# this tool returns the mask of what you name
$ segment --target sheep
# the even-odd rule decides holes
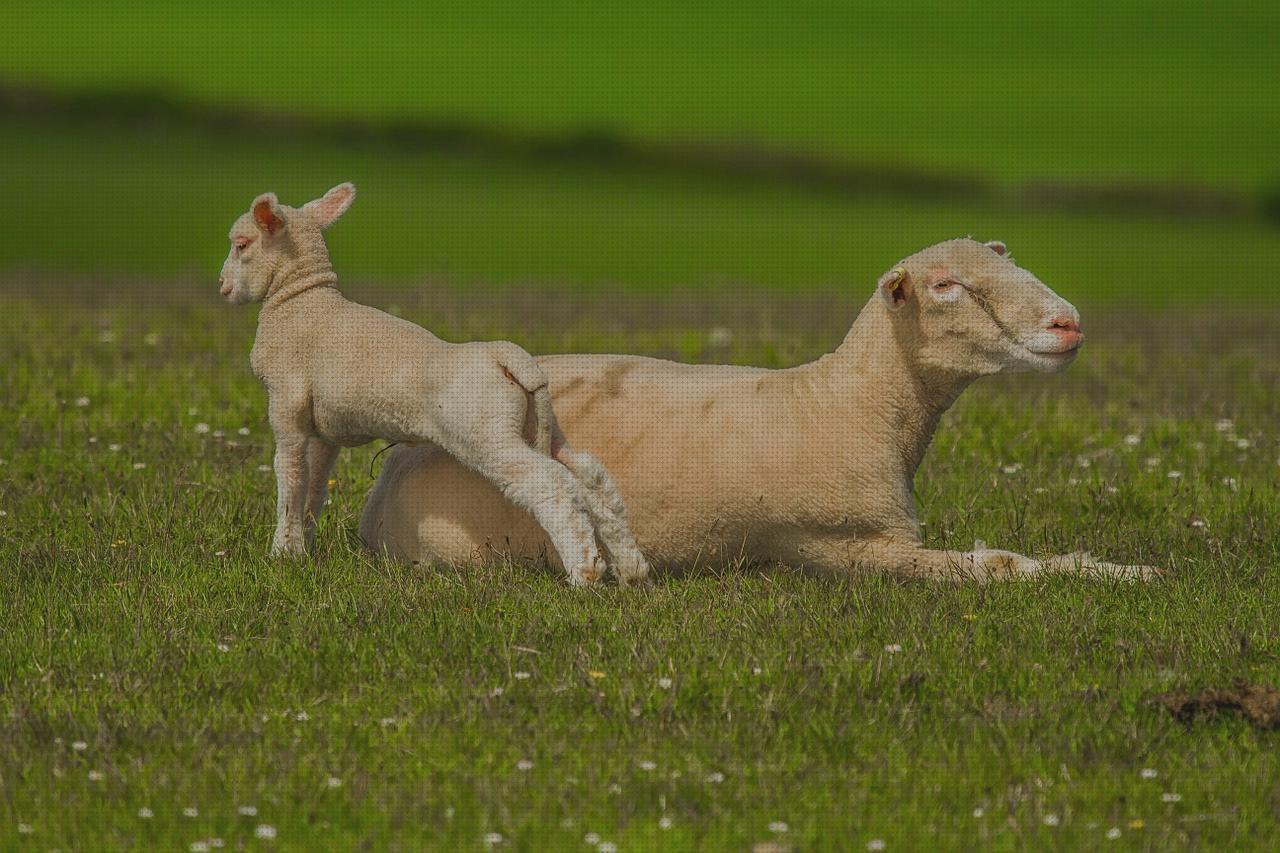
[[[673,567],[702,563],[777,562],[832,573],[861,568],[925,578],[1019,578],[1051,571],[1083,571],[1130,579],[1148,578],[1157,570],[1102,562],[1082,552],[1043,561],[978,545],[969,552],[923,549],[912,494],[912,481],[942,414],[975,378],[1007,370],[1060,372],[1075,358],[1083,339],[1076,309],[1011,260],[1003,243],[956,239],[929,247],[895,264],[881,279],[841,346],[810,364],[779,370],[720,365],[691,365],[624,355],[565,355],[541,357],[561,424],[571,440],[602,459],[626,500],[637,541],[653,565]],[[396,557],[459,562],[474,554],[536,554],[542,538],[524,514],[469,471],[431,450],[397,449],[389,458],[367,501],[359,530],[368,546]]]
[[[277,520],[272,553],[304,553],[313,545],[316,525],[327,497],[328,477],[340,448],[379,439],[439,449],[483,479],[540,525],[573,584],[596,582],[608,566],[597,546],[597,535],[621,582],[643,581],[649,569],[627,527],[624,504],[604,469],[591,455],[568,446],[555,423],[545,374],[528,353],[510,342],[450,344],[412,323],[342,297],[322,233],[352,205],[356,188],[346,182],[298,209],[282,205],[272,192],[260,195],[230,229],[231,248],[219,278],[221,296],[233,304],[262,303],[250,363],[269,394],[269,418],[276,440]]]

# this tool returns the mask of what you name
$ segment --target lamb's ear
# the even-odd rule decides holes
[[[260,230],[273,237],[285,228],[285,222],[282,211],[275,193],[264,193],[255,199],[251,208],[255,222]]]
[[[353,184],[347,182],[334,187],[327,192],[321,198],[308,202],[303,209],[311,213],[322,229],[326,229],[339,219],[351,205],[355,199],[356,191]]]
[[[881,277],[878,283],[878,290],[890,309],[895,311],[901,309],[907,302],[910,292],[909,288],[910,276],[904,267],[899,266],[894,268]]]
[[[1004,256],[1007,255],[1007,247],[1002,241],[989,241],[984,244],[998,255]]]

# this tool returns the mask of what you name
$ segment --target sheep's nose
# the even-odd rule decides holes
[[[1077,345],[1084,339],[1078,320],[1074,317],[1067,315],[1060,315],[1049,320],[1048,329],[1056,334],[1066,343],[1073,346]]]

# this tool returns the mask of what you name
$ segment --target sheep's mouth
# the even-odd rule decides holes
[[[1050,358],[1062,358],[1077,355],[1081,347],[1080,343],[1065,349],[1053,350],[1027,350],[1031,353],[1038,356]]]

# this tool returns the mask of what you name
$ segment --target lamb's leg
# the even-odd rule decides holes
[[[526,445],[517,432],[513,435],[479,445],[471,443],[452,447],[440,443],[445,450],[495,484],[510,501],[528,511],[547,533],[568,574],[570,581],[576,585],[593,583],[603,575],[604,563],[597,548],[583,489],[567,468]]]
[[[328,485],[329,477],[339,452],[340,448],[314,436],[306,441],[306,465],[308,488],[304,533],[307,549],[313,545],[317,526],[328,496]]]
[[[278,436],[274,464],[277,481],[277,525],[273,539],[272,554],[305,553],[306,547],[305,520],[308,490],[306,438],[302,436]]]
[[[649,566],[631,534],[627,521],[625,504],[603,465],[592,454],[570,448],[557,433],[553,438],[553,457],[559,461],[578,479],[584,491],[588,509],[597,532],[611,559],[612,566],[620,582],[629,585],[642,583],[648,578]]]
[[[1007,551],[983,548],[965,552],[950,550],[931,550],[906,542],[867,542],[844,540],[824,542],[811,542],[799,549],[802,564],[830,571],[847,571],[858,568],[868,568],[908,577],[956,581],[973,580],[978,582],[1026,579],[1052,573],[1073,573],[1125,580],[1148,580],[1160,574],[1159,570],[1144,566],[1119,565],[1095,560],[1086,554],[1065,555],[1042,561]]]

